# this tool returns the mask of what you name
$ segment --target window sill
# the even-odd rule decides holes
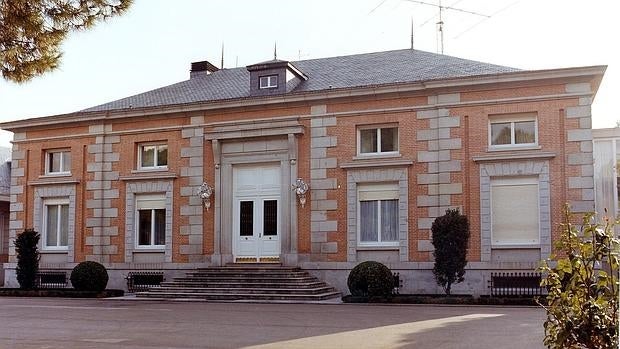
[[[119,179],[125,181],[138,180],[142,180],[173,179],[177,178],[177,173],[167,171],[167,169],[163,169],[161,170],[151,170],[147,171],[139,170],[132,170],[131,175],[121,176],[120,175]]]
[[[158,248],[154,247],[152,248],[136,248],[132,251],[135,253],[165,253],[165,248]]]
[[[73,178],[69,173],[69,175],[59,176],[39,176],[39,180],[29,182],[26,184],[34,186],[41,185],[76,184],[80,183],[80,179]]]
[[[66,177],[71,177],[71,172],[60,172],[56,173],[48,173],[39,176],[39,179],[53,178]]]
[[[385,158],[401,158],[402,156],[403,155],[397,152],[387,152],[385,153],[377,153],[359,154],[358,155],[353,157],[353,160],[363,160]]]
[[[131,171],[132,174],[153,173],[151,172],[166,172],[170,169],[167,166],[165,167],[160,167],[146,168],[142,168],[134,170]]]
[[[508,151],[527,150],[538,150],[542,149],[542,146],[538,145],[522,145],[524,146],[516,145],[508,145],[504,146],[489,146],[487,149],[488,152],[497,152]]]
[[[540,249],[541,245],[536,243],[518,244],[512,243],[514,244],[499,244],[493,245],[492,244],[491,249]]]
[[[68,249],[48,249],[42,248],[40,251],[40,253],[49,254],[66,254],[68,253]]]
[[[395,158],[396,157],[386,158],[372,158],[358,159],[354,158],[354,161],[346,163],[341,164],[340,168],[346,169],[353,168],[359,168],[382,167],[403,167],[412,165],[413,161],[411,160]]]
[[[385,245],[365,246],[361,246],[357,245],[356,250],[361,251],[393,251],[391,250],[398,251],[400,246],[396,245]]]
[[[506,148],[506,152],[499,152],[494,154],[473,156],[472,158],[474,162],[489,162],[494,161],[517,160],[547,159],[555,158],[556,153],[552,152],[534,151],[526,152],[516,151],[512,152],[507,149]]]

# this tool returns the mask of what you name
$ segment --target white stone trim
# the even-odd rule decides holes
[[[165,196],[166,219],[165,248],[163,251],[165,255],[165,262],[172,262],[172,244],[173,210],[173,181],[162,181],[144,182],[141,181],[137,182],[130,182],[126,183],[125,209],[125,263],[133,263],[133,256],[134,252],[143,250],[136,248],[135,237],[136,239],[135,199],[136,195],[149,194],[154,194],[159,193]]]
[[[542,259],[547,258],[551,251],[551,200],[549,168],[549,161],[530,160],[528,161],[520,161],[488,163],[484,163],[480,165],[480,208],[481,230],[481,262],[487,262],[491,261],[491,251],[492,247],[491,234],[491,207],[490,203],[491,197],[491,178],[499,178],[509,176],[538,176],[539,186],[539,197],[540,257]]]
[[[358,183],[374,183],[397,182],[399,190],[399,233],[398,250],[400,261],[408,261],[408,255],[409,246],[408,235],[408,210],[409,206],[408,195],[408,176],[406,168],[391,168],[383,169],[374,168],[370,169],[348,169],[347,175],[347,262],[357,262],[358,239],[357,218],[357,208],[358,204],[357,189]]]
[[[38,232],[42,233],[43,223],[42,220],[44,216],[44,201],[51,198],[68,199],[69,207],[68,236],[67,249],[62,251],[67,253],[67,262],[70,263],[74,262],[75,240],[75,228],[76,206],[76,192],[75,185],[51,185],[47,186],[35,187],[34,192],[34,201],[33,220],[34,230]],[[45,237],[41,233],[41,238],[39,242],[39,247],[42,253],[49,252],[51,251],[43,249],[43,240]],[[52,252],[59,252],[56,250]]]

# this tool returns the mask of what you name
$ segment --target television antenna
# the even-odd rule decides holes
[[[484,17],[485,20],[492,16],[468,10],[451,6],[443,6],[441,0],[438,0],[438,4],[431,3],[423,1],[415,0],[403,0],[405,1],[438,8],[438,13],[439,19],[437,23],[438,37],[438,50],[442,55],[444,52],[444,27],[443,14],[444,10],[448,10],[458,12]]]

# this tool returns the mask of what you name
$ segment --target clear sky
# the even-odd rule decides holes
[[[219,66],[222,42],[225,46],[224,60],[225,67],[243,66],[272,58],[274,42],[277,42],[278,58],[292,60],[325,57],[406,48],[410,46],[410,23],[413,16],[415,32],[415,49],[437,52],[437,8],[404,0],[264,0],[260,1],[224,0],[135,0],[131,10],[123,16],[100,24],[92,30],[71,34],[63,46],[64,56],[60,69],[22,85],[0,81],[0,121],[6,121],[71,112],[188,79],[190,62],[206,59]],[[613,127],[620,116],[612,101],[620,96],[620,48],[618,44],[620,4],[617,0],[493,0],[444,0],[441,4],[492,16],[488,18],[452,10],[444,11],[444,54],[524,69],[539,69],[597,65],[609,65],[593,105],[593,128]],[[12,136],[2,130],[0,145],[7,145]],[[423,0],[434,4],[439,0]]]

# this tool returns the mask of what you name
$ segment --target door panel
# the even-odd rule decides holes
[[[233,253],[236,259],[248,260],[248,258],[255,258],[258,262],[263,257],[278,257],[280,253],[280,192],[281,188],[280,177],[280,166],[241,166],[233,168],[233,220]]]

